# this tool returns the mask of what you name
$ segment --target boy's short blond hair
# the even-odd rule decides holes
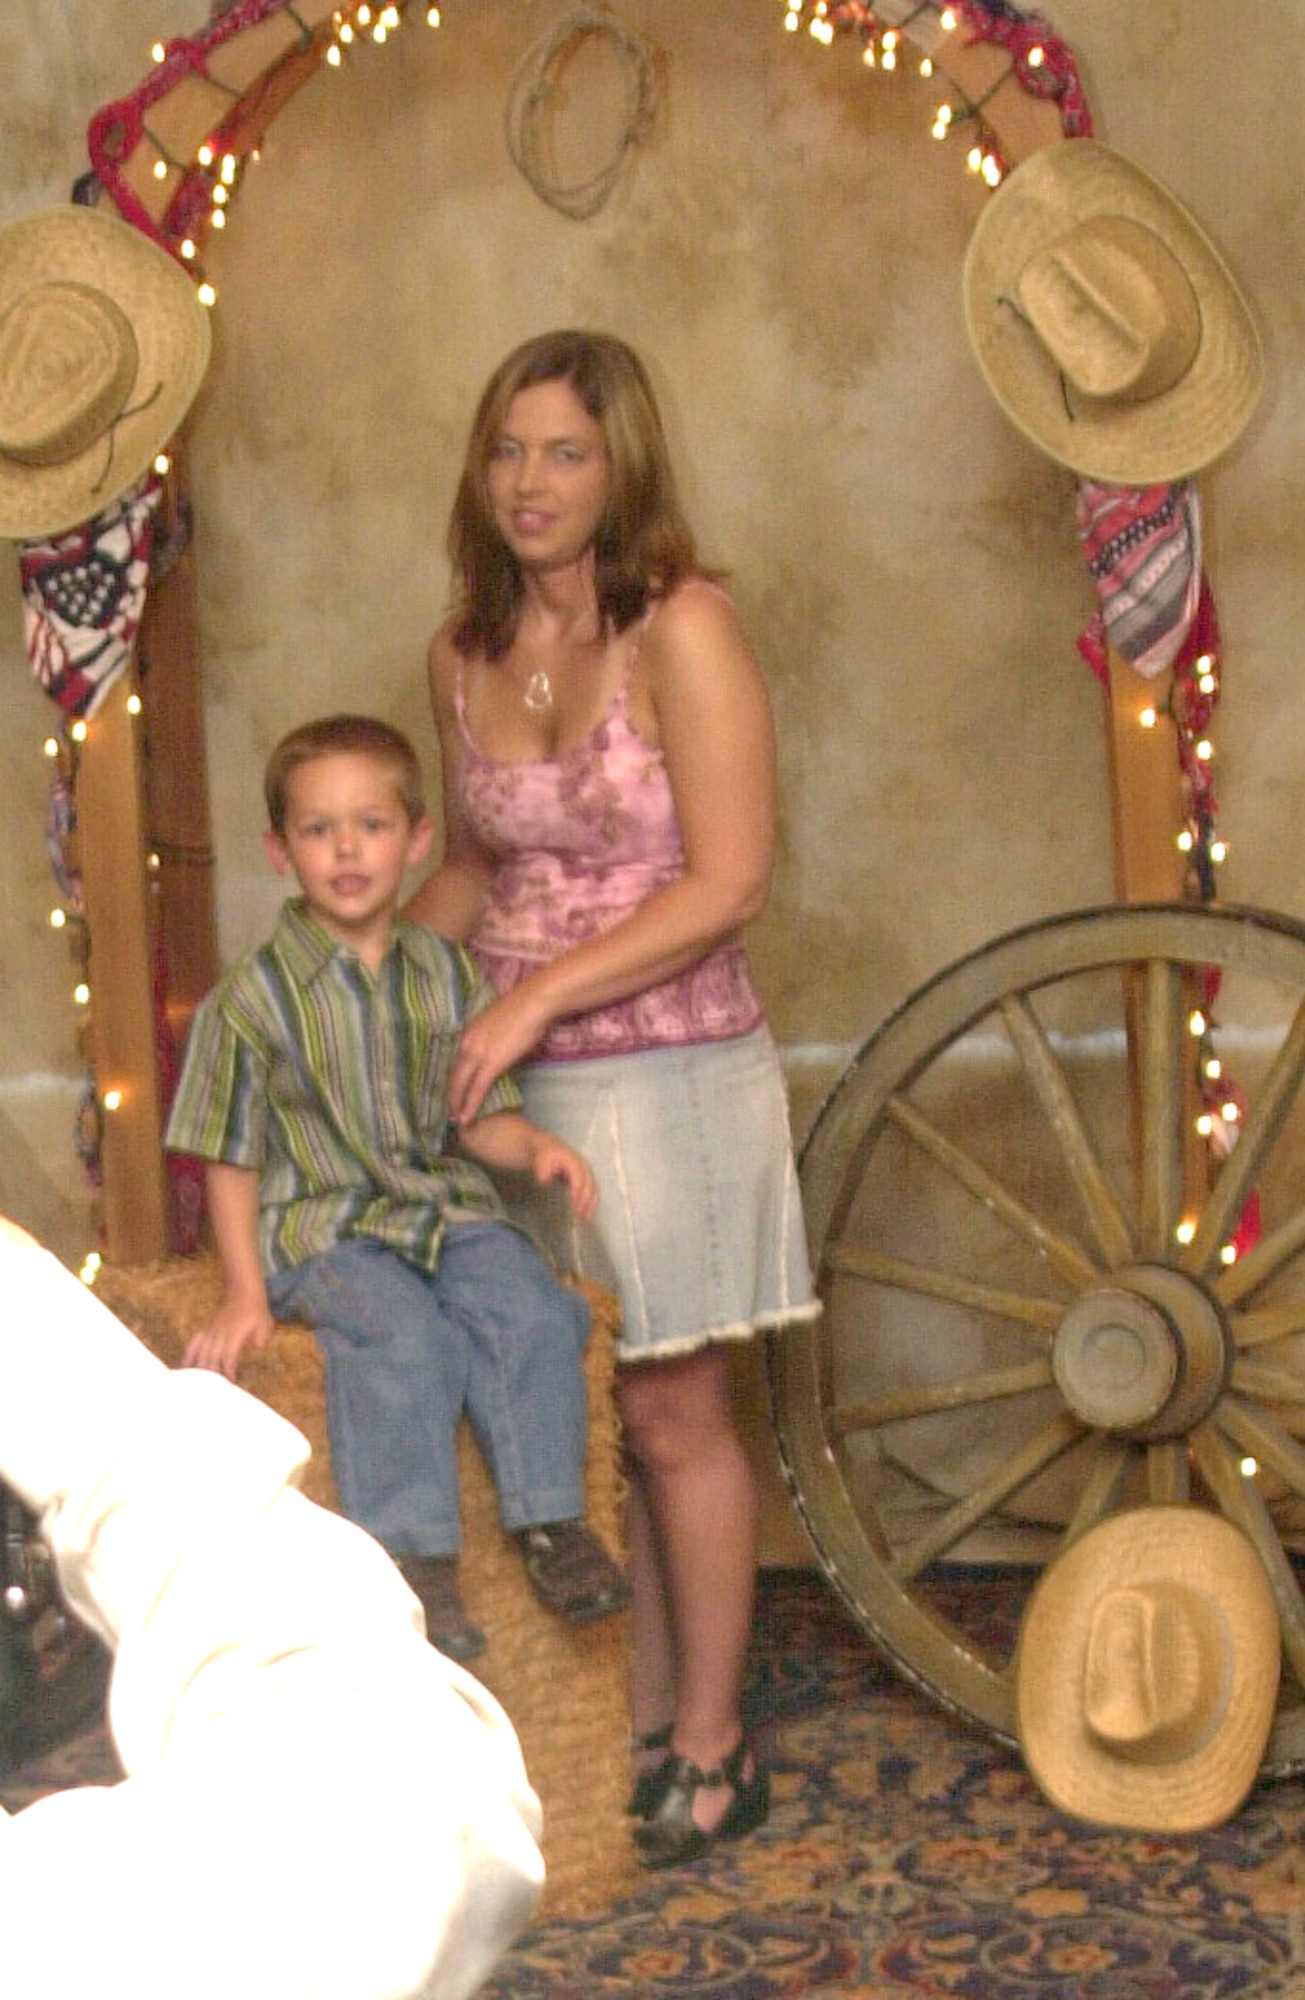
[[[412,825],[426,816],[420,763],[409,739],[395,727],[375,717],[344,713],[314,720],[295,728],[278,743],[270,755],[264,774],[264,792],[270,828],[280,838],[284,837],[290,778],[299,767],[331,755],[366,755],[390,765],[394,769],[400,801]]]

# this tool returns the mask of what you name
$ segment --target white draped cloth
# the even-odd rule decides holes
[[[531,1915],[542,1885],[539,1806],[506,1715],[478,1682],[424,1641],[419,1607],[387,1555],[362,1531],[311,1503],[295,1488],[309,1449],[294,1427],[214,1373],[166,1370],[68,1270],[14,1225],[0,1220],[0,1475],[41,1519],[70,1605],[115,1653],[108,1710],[124,1781],[60,1792],[0,1820],[2,1990],[26,2000],[451,2000],[473,1992]]]

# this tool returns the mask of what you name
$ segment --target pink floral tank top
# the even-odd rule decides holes
[[[663,755],[638,736],[628,716],[628,685],[637,645],[607,714],[582,742],[550,759],[501,761],[480,753],[469,732],[461,673],[456,690],[456,712],[463,743],[462,804],[480,846],[497,861],[488,906],[471,947],[495,991],[505,992],[540,964],[612,927],[685,869],[682,842]],[[722,946],[672,978],[622,1000],[556,1022],[530,1060],[565,1061],[727,1039],[749,1032],[760,1023],[762,1012],[742,945]]]

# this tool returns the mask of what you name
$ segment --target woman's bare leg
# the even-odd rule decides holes
[[[706,1770],[735,1750],[742,1732],[740,1700],[751,1631],[756,1565],[757,1503],[751,1469],[733,1422],[727,1352],[718,1345],[675,1360],[631,1365],[622,1369],[618,1389],[626,1435],[650,1531],[644,1551],[657,1559],[644,1577],[632,1566],[636,1608],[636,1638],[655,1629],[651,1610],[640,1624],[639,1597],[655,1584],[674,1640],[675,1692],[672,1745],[675,1751]],[[730,1803],[731,1791],[727,1786],[701,1790],[694,1809],[705,1829],[715,1825]],[[635,1687],[646,1697],[654,1667],[636,1668]]]

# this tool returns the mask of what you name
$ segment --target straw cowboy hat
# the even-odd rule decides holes
[[[1100,1825],[1158,1832],[1206,1830],[1235,1814],[1252,1786],[1272,1724],[1280,1677],[1280,1627],[1269,1580],[1250,1542],[1225,1519],[1198,1507],[1146,1506],[1110,1518],[1072,1544],[1042,1576],[1025,1612],[1016,1658],[1016,1719],[1020,1743],[1030,1771],[1050,1801],[1065,1812]]]
[[[1061,141],[1037,151],[1012,171],[986,203],[971,236],[964,265],[963,292],[968,336],[988,387],[1013,421],[1041,450],[1086,478],[1127,487],[1165,483],[1189,476],[1224,452],[1248,422],[1262,382],[1259,338],[1237,286],[1209,239],[1175,197],[1122,156],[1087,138]]]
[[[95,516],[139,479],[180,423],[202,380],[210,350],[210,319],[184,269],[144,234],[107,212],[71,204],[28,215],[0,229],[0,536],[23,539],[56,535]]]

